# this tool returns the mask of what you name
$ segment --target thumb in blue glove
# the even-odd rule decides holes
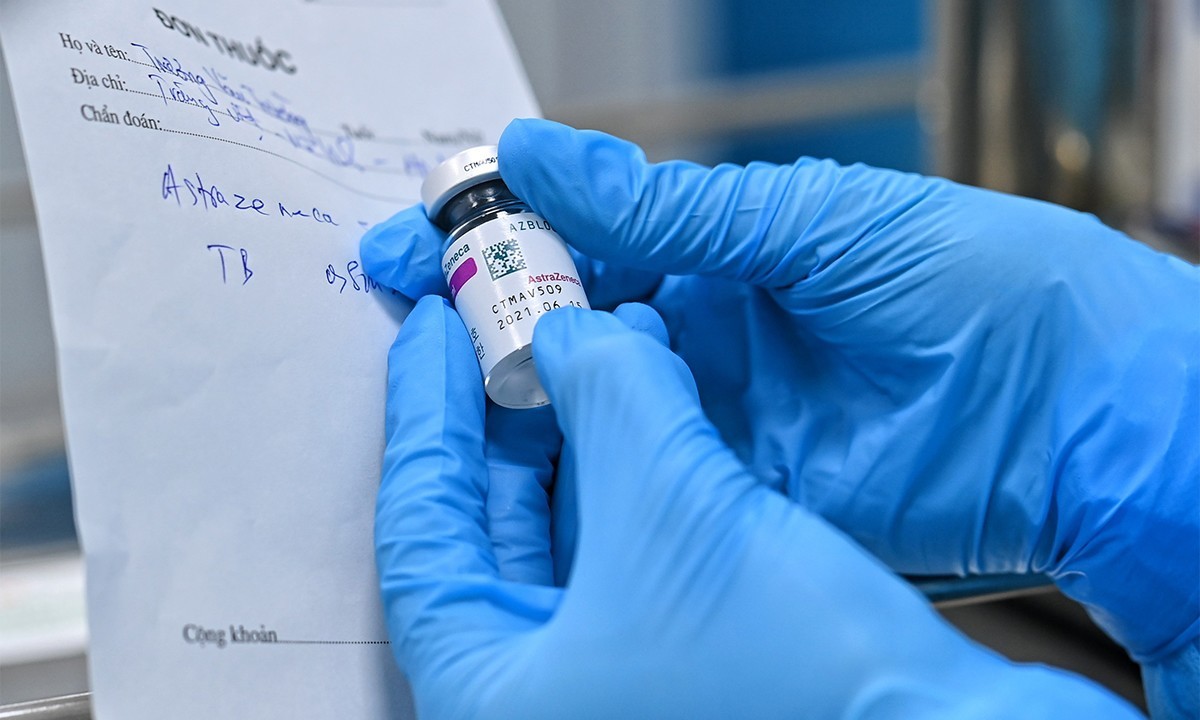
[[[942,622],[920,596],[826,523],[758,482],[727,447],[701,410],[691,373],[660,341],[604,313],[566,309],[544,316],[536,331],[534,353],[566,442],[577,457],[580,536],[575,565],[565,589],[507,579],[498,561],[488,519],[488,421],[471,344],[460,321],[441,298],[421,300],[402,327],[389,370],[388,439],[376,518],[377,560],[390,633],[399,662],[410,677],[419,714],[432,718],[786,717],[909,718],[925,714],[960,717],[1137,717],[1131,708],[1083,680],[1044,668],[1014,666],[967,641]]]

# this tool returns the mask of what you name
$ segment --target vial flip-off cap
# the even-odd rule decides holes
[[[435,219],[449,200],[462,191],[477,184],[500,177],[498,165],[498,150],[496,145],[487,145],[474,147],[460,152],[435,167],[426,177],[421,188],[421,198],[430,219]]]

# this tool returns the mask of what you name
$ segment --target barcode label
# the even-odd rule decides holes
[[[512,237],[485,247],[483,253],[491,278],[495,280],[517,271],[527,269],[526,262],[518,242]]]

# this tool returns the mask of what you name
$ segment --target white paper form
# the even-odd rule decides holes
[[[45,255],[76,504],[87,570],[91,678],[99,720],[149,718],[370,718],[411,716],[407,689],[391,658],[377,594],[372,545],[372,516],[381,456],[386,353],[408,305],[365,277],[358,263],[358,241],[365,228],[416,200],[427,169],[465,146],[496,141],[508,119],[537,111],[495,7],[485,0],[446,0],[328,5],[297,0],[123,1],[1,0],[0,38],[11,75]]]

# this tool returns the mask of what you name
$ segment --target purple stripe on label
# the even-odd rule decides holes
[[[471,277],[475,276],[478,270],[476,262],[474,258],[468,258],[452,273],[448,283],[451,291],[452,297],[456,297],[461,288]]]

